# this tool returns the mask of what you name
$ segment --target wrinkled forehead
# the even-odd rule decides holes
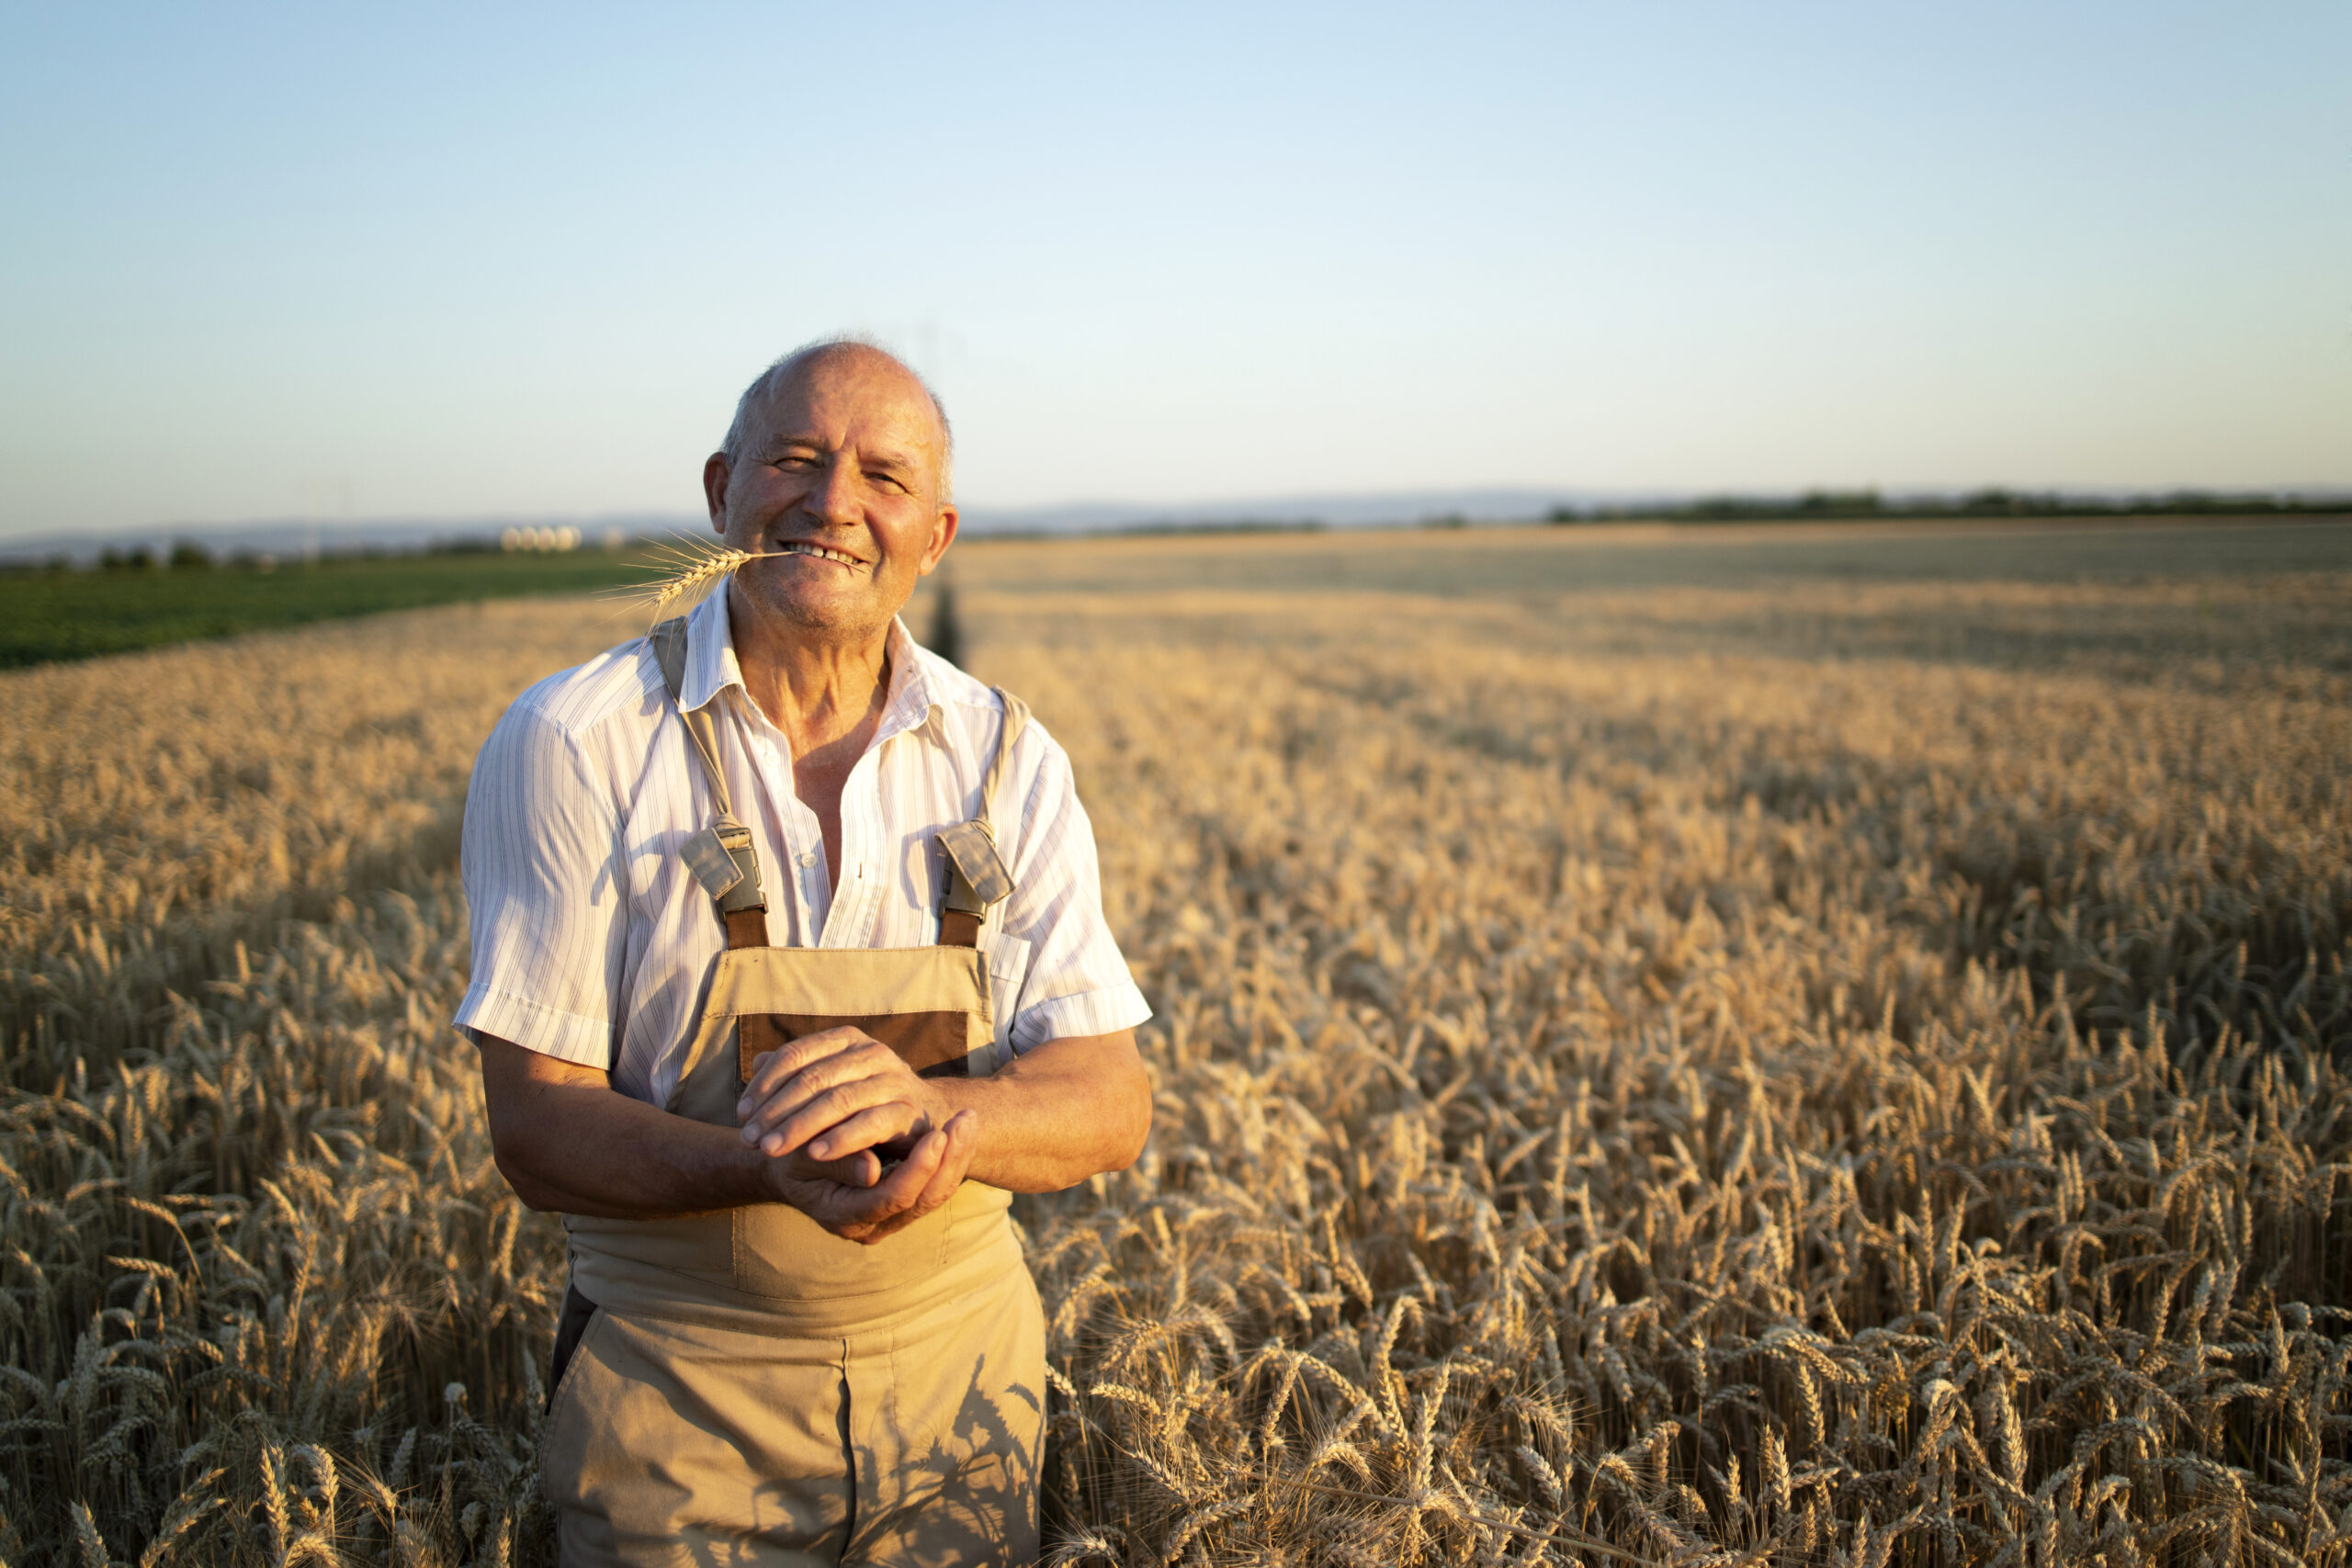
[[[818,355],[786,367],[774,378],[758,403],[756,445],[807,438],[829,448],[844,445],[893,447],[902,456],[920,457],[936,468],[944,451],[944,429],[940,412],[921,381],[888,355],[863,347],[844,347]]]

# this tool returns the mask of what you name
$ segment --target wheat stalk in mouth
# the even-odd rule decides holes
[[[650,614],[658,615],[675,600],[698,592],[752,561],[778,557],[788,552],[751,552],[730,549],[706,550],[691,546],[660,546],[668,575],[623,591],[629,597],[642,602]]]

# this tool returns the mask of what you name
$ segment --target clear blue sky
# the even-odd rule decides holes
[[[2240,485],[2352,481],[2352,5],[1125,6],[70,7],[6,0],[0,23],[0,532],[301,515],[436,516],[685,511],[737,389],[768,356],[818,333],[863,329],[897,344],[939,382],[959,425],[961,496],[976,506],[1476,486]]]

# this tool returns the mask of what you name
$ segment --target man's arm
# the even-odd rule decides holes
[[[1020,1055],[999,1072],[983,1079],[922,1079],[894,1053],[852,1028],[807,1036],[755,1059],[753,1075],[737,1109],[746,1119],[739,1142],[772,1158],[799,1154],[835,1162],[929,1136],[933,1130],[970,1115],[978,1123],[967,1176],[1012,1191],[1051,1191],[1131,1164],[1142,1150],[1152,1115],[1149,1082],[1130,1029],[1105,1035],[1054,1038]]]
[[[977,1111],[978,1135],[967,1177],[1012,1192],[1041,1192],[1063,1190],[1099,1173],[1125,1169],[1143,1152],[1152,1115],[1151,1089],[1131,1029],[1106,1035],[1052,1039],[1018,1056],[994,1075],[977,1080],[939,1079],[943,1105],[926,1125],[943,1125],[936,1116]],[[830,1149],[821,1158],[841,1157]]]
[[[910,1149],[903,1163],[883,1179],[875,1155],[860,1149],[841,1159],[775,1158],[751,1145],[735,1130],[671,1114],[611,1089],[607,1074],[477,1033],[494,1155],[501,1172],[528,1208],[597,1216],[651,1220],[762,1202],[788,1202],[838,1235],[865,1243],[879,1240],[946,1201],[962,1180],[978,1141],[976,1116],[942,1121]]]

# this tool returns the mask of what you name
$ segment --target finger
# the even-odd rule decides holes
[[[863,1216],[869,1224],[884,1224],[905,1213],[921,1198],[944,1154],[948,1141],[943,1132],[935,1130],[920,1139],[905,1159],[866,1192],[871,1201]]]
[[[844,1194],[844,1201],[832,1206],[831,1213],[820,1221],[832,1233],[863,1245],[872,1245],[910,1225],[919,1215],[903,1209],[892,1210],[885,1203],[878,1206],[873,1202],[871,1193]]]
[[[746,1124],[745,1137],[756,1137],[761,1149],[774,1156],[787,1153],[866,1112],[879,1109],[899,1118],[899,1126],[885,1138],[913,1128],[920,1119],[920,1109],[905,1096],[902,1082],[891,1077],[862,1078],[828,1090],[779,1122],[767,1125],[763,1133],[759,1122]],[[850,1152],[865,1145],[847,1143],[833,1152]]]
[[[915,1107],[901,1100],[892,1100],[854,1113],[818,1134],[808,1145],[806,1154],[817,1160],[832,1161],[872,1149],[917,1131],[921,1117]]]
[[[805,1068],[862,1043],[871,1043],[869,1037],[853,1027],[840,1026],[797,1038],[775,1050],[756,1055],[742,1095],[739,1099],[738,1116],[748,1114],[752,1107]]]
[[[807,1065],[770,1090],[748,1090],[738,1100],[738,1113],[752,1136],[774,1127],[827,1092],[869,1077],[910,1081],[914,1077],[894,1052],[874,1041],[862,1041]]]
[[[929,1134],[918,1148],[936,1145],[940,1156],[918,1195],[905,1208],[876,1222],[865,1235],[855,1238],[869,1246],[915,1223],[947,1202],[962,1184],[978,1143],[978,1118],[968,1111],[958,1113],[946,1126]]]
[[[939,1148],[923,1149],[919,1145],[918,1154],[876,1184],[861,1190],[825,1180],[802,1184],[786,1199],[835,1235],[860,1240],[888,1223],[918,1197],[936,1167]],[[797,1157],[778,1163],[789,1169],[799,1168]],[[933,1134],[943,1147],[945,1140]]]
[[[861,1032],[843,1026],[799,1037],[755,1056],[739,1100],[739,1116],[799,1072],[867,1039]]]
[[[812,1158],[805,1150],[786,1157],[785,1163],[792,1179],[804,1181],[823,1180],[855,1189],[870,1188],[880,1179],[882,1159],[872,1150],[862,1150],[844,1156],[829,1159]]]
[[[897,1078],[904,1076],[892,1070],[890,1064],[898,1059],[887,1048],[870,1042],[814,1062],[770,1092],[747,1090],[738,1100],[738,1115],[747,1140],[751,1142],[826,1092],[870,1078]]]
[[[871,1246],[888,1236],[893,1236],[938,1207],[938,1203],[925,1203],[918,1199],[914,1203],[910,1203],[896,1213],[866,1224],[863,1234],[848,1237],[863,1246]],[[952,1198],[956,1188],[951,1181],[947,1196]]]
[[[757,1099],[750,1111],[741,1113],[742,1123],[754,1136],[772,1129],[835,1091],[854,1091],[854,1087],[867,1080],[900,1086],[890,1097],[912,1100],[913,1076],[888,1048],[876,1044],[831,1056],[803,1070],[765,1099]]]
[[[962,1184],[978,1144],[978,1120],[974,1112],[968,1110],[957,1112],[941,1131],[946,1139],[937,1168],[910,1212],[915,1214],[926,1213],[946,1202]]]

